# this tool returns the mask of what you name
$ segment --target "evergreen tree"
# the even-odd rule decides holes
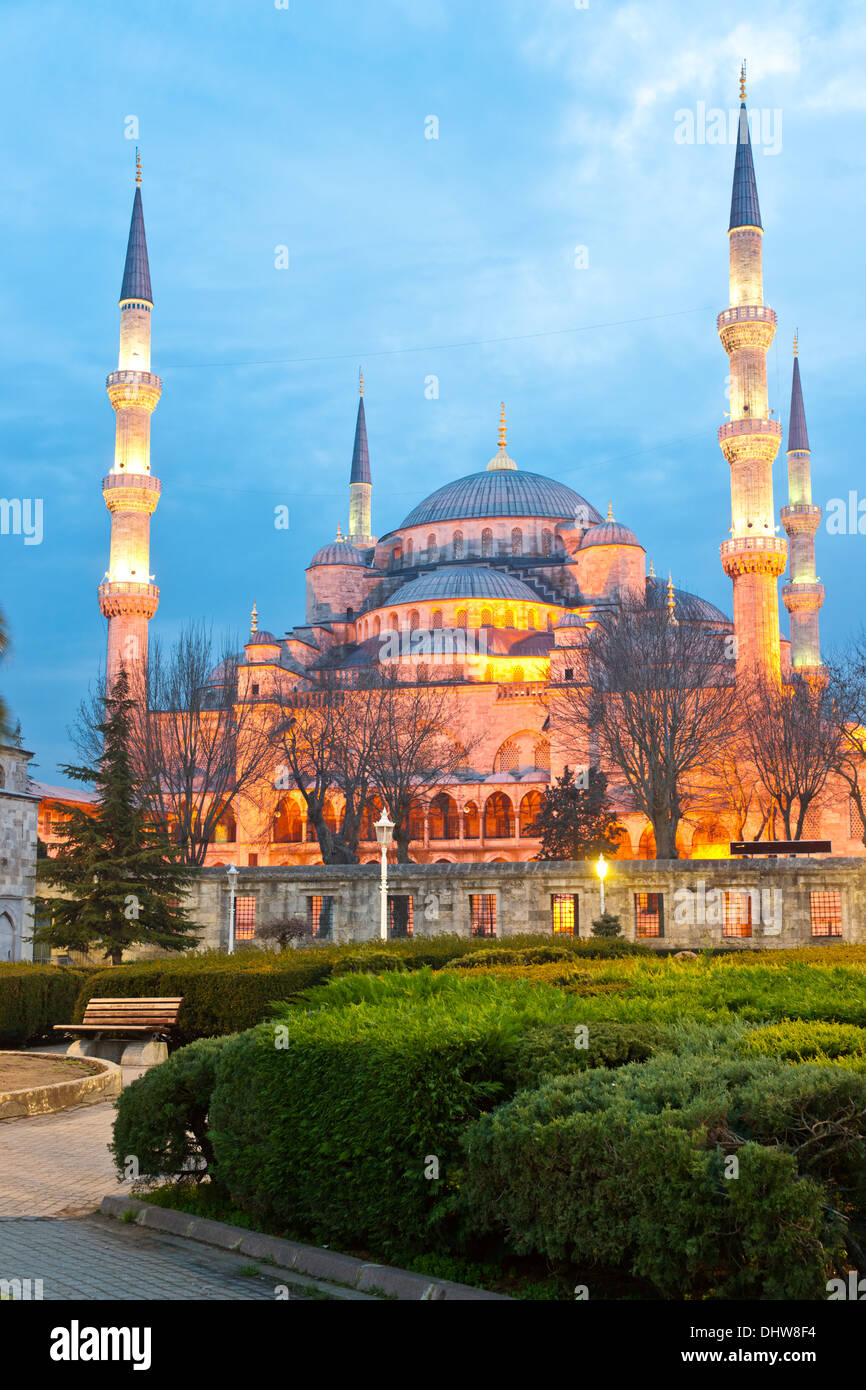
[[[562,776],[543,793],[541,808],[530,831],[541,839],[542,847],[536,858],[540,860],[577,860],[615,853],[621,836],[614,814],[607,805],[607,777],[602,771],[590,768],[587,776],[577,782],[572,770],[566,766]]]
[[[133,707],[127,674],[122,667],[110,694],[102,699],[106,714],[99,730],[103,737],[103,751],[98,769],[64,765],[64,775],[96,787],[97,801],[90,812],[72,807],[64,831],[64,842],[55,857],[40,861],[40,879],[62,891],[64,897],[38,899],[47,919],[34,930],[34,941],[61,948],[85,951],[100,946],[115,965],[121,961],[123,949],[137,943],[178,951],[195,944],[194,929],[179,901],[191,872],[176,862],[170,842],[148,815],[148,788],[136,786],[129,753]]]

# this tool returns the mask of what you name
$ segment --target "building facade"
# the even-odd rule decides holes
[[[31,935],[33,928],[37,849],[37,817],[40,801],[28,781],[28,768],[32,753],[16,746],[0,744],[0,962],[31,960],[33,955]]]

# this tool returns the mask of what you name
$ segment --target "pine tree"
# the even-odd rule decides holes
[[[589,769],[586,777],[577,782],[572,769],[565,767],[563,775],[543,793],[541,808],[530,831],[541,839],[542,847],[536,858],[540,860],[579,860],[615,852],[622,833],[607,803],[607,776],[597,769]]]
[[[134,703],[130,696],[127,674],[122,667],[110,694],[103,698],[104,721],[98,728],[103,737],[103,753],[98,769],[65,765],[61,770],[72,779],[94,785],[98,798],[92,810],[71,808],[64,830],[64,841],[55,857],[40,862],[40,880],[59,889],[64,896],[38,899],[46,920],[34,930],[34,940],[58,948],[86,951],[99,946],[115,965],[121,961],[123,949],[137,943],[178,951],[196,944],[195,930],[178,901],[191,876],[190,871],[175,861],[171,844],[147,815],[148,788],[136,786],[129,750]]]

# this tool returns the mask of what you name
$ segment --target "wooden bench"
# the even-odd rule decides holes
[[[183,997],[147,998],[93,998],[89,1000],[81,1023],[54,1024],[54,1032],[85,1035],[71,1042],[66,1055],[101,1057],[119,1062],[123,1065],[148,1065],[162,1061],[168,1056],[167,1040],[177,1024]]]

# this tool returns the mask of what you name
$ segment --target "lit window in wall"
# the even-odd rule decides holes
[[[725,891],[723,895],[724,909],[724,915],[723,936],[728,937],[752,937],[752,903],[751,894],[747,892],[731,891]]]
[[[388,896],[388,930],[390,938],[412,937],[414,933],[414,902],[412,894],[396,894]]]
[[[492,894],[470,894],[469,898],[470,908],[470,927],[471,935],[475,936],[494,937],[496,933],[496,893]]]
[[[235,941],[253,939],[255,934],[256,900],[254,896],[240,896],[235,898]]]
[[[309,895],[307,899],[307,918],[314,938],[321,939],[327,939],[331,937],[333,925],[333,897],[329,895]]]
[[[663,893],[642,892],[634,894],[635,928],[635,934],[637,938],[651,938],[664,937],[664,926]]]
[[[576,894],[551,894],[552,929],[554,935],[560,934],[572,936],[578,935],[578,902]]]
[[[810,892],[811,931],[813,936],[828,937],[842,937],[842,915],[841,892],[837,890],[819,890]]]

